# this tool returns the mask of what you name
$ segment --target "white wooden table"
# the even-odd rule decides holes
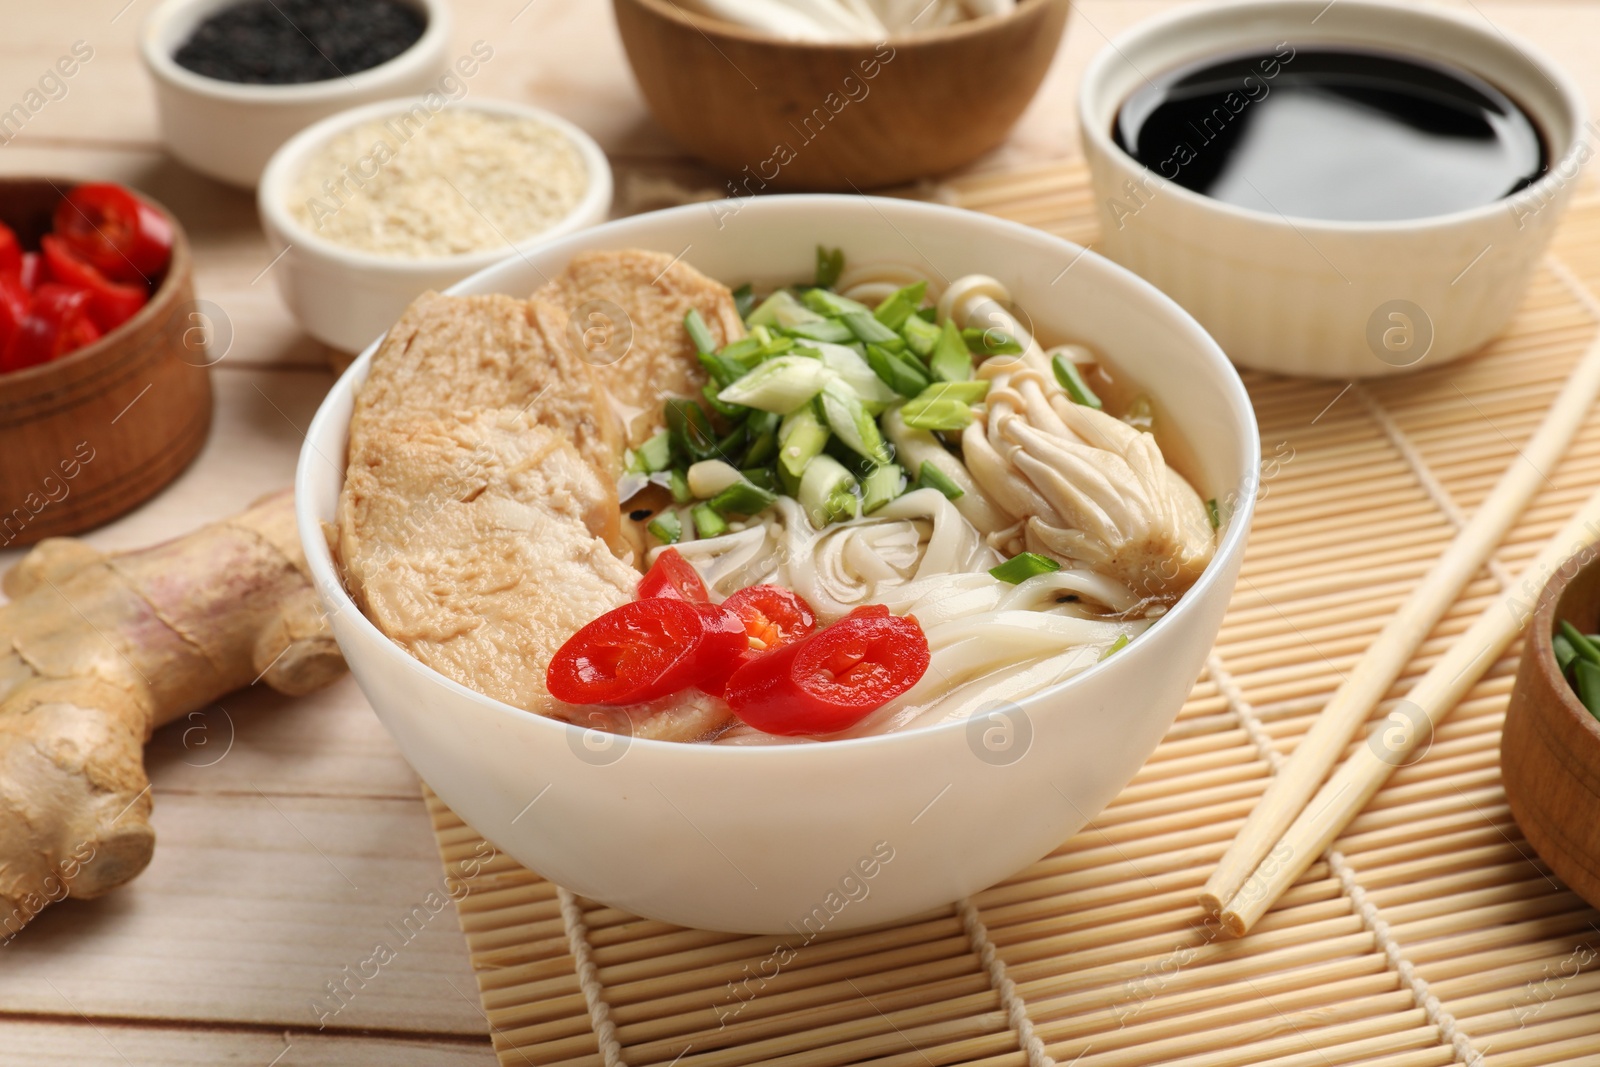
[[[154,863],[134,884],[99,901],[53,906],[0,952],[0,1067],[69,1062],[77,1067],[210,1064],[349,1065],[492,1065],[485,1023],[453,910],[442,911],[401,946],[395,928],[443,879],[416,779],[347,678],[323,693],[294,702],[267,692],[237,694],[206,713],[160,732],[149,753],[159,845]],[[12,141],[0,147],[0,172],[120,180],[147,191],[178,212],[194,244],[198,294],[223,309],[233,329],[232,347],[213,371],[218,403],[212,437],[196,464],[149,504],[88,537],[102,548],[133,547],[181,533],[289,482],[303,431],[331,381],[328,352],[300,332],[276,295],[251,195],[189,173],[161,151],[151,88],[136,56],[137,28],[155,0],[0,0],[0,111],[19,99],[76,40],[92,45],[94,56]],[[470,85],[472,95],[531,101],[563,114],[594,133],[618,171],[618,213],[651,208],[682,194],[721,188],[716,177],[691,163],[648,116],[633,84],[605,0],[457,0],[455,49],[486,40],[495,54]],[[1077,155],[1073,86],[1089,57],[1113,34],[1173,0],[1089,0],[1075,9],[1061,53],[1038,98],[1007,144],[979,166],[998,169]],[[1463,1],[1463,11],[1538,42],[1573,72],[1600,105],[1600,3]],[[328,982],[340,982],[383,941],[399,952],[331,1018],[319,1013]]]

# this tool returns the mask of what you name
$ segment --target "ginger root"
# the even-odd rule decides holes
[[[295,528],[291,494],[286,491],[260,500],[246,511],[160,545],[111,556],[71,539],[44,540],[3,576],[3,590],[12,600],[0,608],[0,941],[12,936],[47,904],[65,897],[92,898],[133,879],[151,860],[156,836],[148,820],[152,806],[141,750],[155,728],[258,680],[290,696],[304,694],[332,682],[345,668],[311,584]]]

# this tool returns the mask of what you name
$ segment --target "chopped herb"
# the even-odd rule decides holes
[[[985,398],[991,383],[987,380],[967,380],[963,381],[942,381],[931,383],[925,392],[930,400],[935,399],[957,400],[966,403],[975,403]]]
[[[1099,410],[1103,407],[1101,400],[1084,381],[1074,362],[1059,353],[1052,358],[1052,365],[1056,380],[1075,403]]]
[[[717,395],[721,403],[741,405],[784,415],[798,409],[819,393],[834,375],[820,360],[801,355],[784,355],[768,360]]]
[[[647,531],[660,541],[666,544],[676,544],[682,537],[682,527],[680,518],[674,511],[664,511],[648,524]]]
[[[737,312],[741,319],[747,319],[755,305],[755,295],[750,283],[746,283],[734,290],[732,294]]]
[[[836,284],[844,269],[844,256],[842,250],[837,248],[830,250],[819,244],[816,249],[815,286],[822,289],[830,289]]]
[[[875,467],[861,482],[862,498],[862,514],[871,514],[902,494],[905,488],[905,477],[903,469],[898,464],[890,463]]]
[[[957,400],[945,399],[929,399],[924,395],[907,402],[902,409],[902,419],[910,428],[937,431],[954,431],[963,429],[971,423],[973,417],[970,405]]]
[[[787,328],[791,335],[805,339],[840,344],[852,341],[856,336],[847,324],[836,319],[820,319]]]
[[[910,318],[914,317],[926,294],[927,282],[923,281],[896,291],[879,304],[873,313],[876,319],[890,330],[899,331]]]
[[[820,320],[822,316],[801,304],[789,290],[778,290],[771,295],[747,317],[747,325],[753,328],[759,326],[772,326],[791,328],[801,323]]]
[[[952,322],[947,321],[943,326],[939,339],[930,356],[930,368],[935,378],[947,381],[962,381],[972,378],[973,364],[972,356],[961,334]]]
[[[748,409],[741,406],[724,403],[719,398],[720,389],[716,382],[712,381],[705,384],[702,388],[702,395],[711,408],[726,419],[736,420],[745,415]]]
[[[930,461],[924,461],[919,471],[918,478],[920,486],[936,489],[949,500],[956,500],[964,495],[964,490],[947,475],[941,471]]]
[[[780,458],[781,468],[794,478],[800,478],[811,461],[822,452],[830,437],[830,431],[812,405],[807,405],[785,418],[779,430]]]
[[[770,492],[776,492],[778,488],[778,481],[772,468],[763,466],[748,468],[741,470],[741,475],[753,485]]]
[[[806,289],[801,298],[807,308],[820,315],[831,317],[839,317],[859,312],[871,315],[871,309],[865,305],[832,292],[825,288]]]
[[[691,510],[691,514],[698,536],[702,538],[710,538],[720,536],[728,531],[728,525],[724,518],[714,510],[710,504],[702,503],[694,506]]]
[[[674,468],[669,474],[669,489],[675,503],[682,504],[688,503],[694,498],[688,486],[686,472]]]
[[[904,343],[903,339],[892,329],[881,322],[870,312],[853,312],[842,315],[842,320],[856,338],[867,343],[885,344]]]
[[[712,498],[708,504],[720,515],[754,515],[772,505],[776,498],[775,494],[745,481],[741,481],[730,486]]]
[[[892,457],[875,419],[852,388],[841,377],[834,377],[822,388],[821,399],[823,415],[829,427],[840,440],[857,453],[877,464],[889,463]]]
[[[1024,551],[1004,563],[991,569],[989,573],[997,579],[1012,584],[1019,584],[1029,578],[1042,574],[1058,571],[1061,565],[1053,559],[1036,553]]]
[[[702,354],[716,352],[717,346],[706,324],[696,308],[691,308],[685,315],[684,324],[698,352]]]
[[[1211,498],[1206,501],[1207,514],[1210,524],[1213,531],[1219,530],[1221,525],[1221,516],[1217,498]]]
[[[737,362],[741,367],[741,371],[746,370],[757,361],[763,353],[764,346],[770,338],[769,333],[766,340],[756,334],[752,334],[724,346],[717,354],[721,359]],[[766,334],[765,328],[757,327],[761,334]],[[701,359],[704,364],[705,356],[702,352]]]
[[[698,359],[718,389],[725,388],[749,372],[749,367],[737,358],[722,353],[702,351],[698,353]],[[760,352],[758,348],[752,350],[752,354]]]
[[[1101,655],[1100,661],[1104,661],[1127,646],[1130,640],[1127,634],[1120,634],[1110,647]]]
[[[642,444],[635,453],[635,460],[640,470],[646,473],[653,473],[667,469],[671,464],[671,436],[665,431],[661,431]]]
[[[694,461],[714,457],[716,450],[716,437],[704,411],[691,400],[679,398],[668,399],[664,405],[667,427],[675,452]]]
[[[810,463],[801,479],[796,498],[815,528],[820,529],[835,521],[854,516],[859,502],[853,493],[857,486],[856,480],[842,464],[825,455],[819,455]]]
[[[777,455],[778,444],[776,430],[751,432],[750,443],[741,460],[742,466],[748,468],[760,468],[771,462]]]
[[[920,357],[927,359],[935,348],[942,334],[941,329],[930,321],[922,317],[919,313],[908,318],[901,328],[901,333],[904,337],[909,348]]]
[[[962,337],[970,348],[987,356],[1007,354],[1021,354],[1024,350],[1020,342],[1007,333],[997,328],[982,329],[975,327],[970,327],[962,331]]]
[[[914,398],[929,386],[930,380],[920,364],[897,353],[891,352],[878,345],[870,344],[866,346],[866,359],[869,366],[880,379],[899,395],[909,398]]]

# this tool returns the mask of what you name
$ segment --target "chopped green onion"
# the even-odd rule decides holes
[[[1141,395],[1134,398],[1122,418],[1125,423],[1142,432],[1153,433],[1154,427],[1154,412],[1152,402],[1148,396]]]
[[[635,453],[636,462],[643,472],[653,473],[667,469],[671,463],[671,438],[668,432],[660,431],[642,444]]]
[[[946,474],[940,470],[930,461],[925,460],[919,469],[918,479],[920,486],[936,489],[949,500],[956,500],[964,495],[964,490]]]
[[[676,513],[670,510],[664,510],[646,527],[649,533],[665,544],[675,544],[682,538],[682,527],[680,518]]]
[[[715,495],[709,502],[711,507],[720,514],[754,515],[772,505],[776,499],[776,494],[741,479]]]
[[[725,418],[732,420],[737,420],[746,413],[749,409],[739,405],[732,405],[724,403],[718,398],[720,390],[716,382],[712,381],[705,384],[702,388],[702,395],[710,407]]]
[[[901,409],[901,417],[907,426],[917,429],[950,431],[964,429],[972,421],[972,411],[969,403],[959,398],[955,391],[950,390],[951,383],[935,382],[915,398],[907,402]]]
[[[711,353],[717,351],[717,346],[706,324],[697,309],[691,308],[684,317],[684,324],[699,353]]]
[[[917,314],[907,319],[900,330],[911,350],[924,359],[928,358],[934,350],[942,334],[941,328]]]
[[[910,318],[914,317],[926,294],[927,282],[923,281],[901,289],[884,299],[873,312],[876,319],[890,330],[899,331]]]
[[[743,370],[747,370],[758,358],[762,353],[764,346],[767,342],[754,333],[724,346],[717,354],[723,359],[738,362]],[[755,329],[763,334],[767,333],[762,326]]]
[[[752,430],[750,434],[750,443],[741,460],[741,465],[746,468],[763,467],[772,461],[777,454],[778,444],[775,430],[756,432]]]
[[[1559,632],[1566,637],[1571,644],[1578,657],[1600,666],[1600,648],[1579,630],[1569,622],[1563,619],[1558,622]]]
[[[1058,571],[1061,565],[1054,559],[1032,552],[1024,551],[1002,564],[991,569],[989,573],[997,579],[1012,584],[1019,584],[1029,578],[1042,574]]]
[[[1127,646],[1130,640],[1127,634],[1120,634],[1110,647],[1101,655],[1100,661],[1104,661]]]
[[[755,304],[755,295],[750,283],[745,283],[733,291],[732,295],[737,312],[741,319],[747,319]]]
[[[1222,523],[1220,509],[1216,498],[1210,498],[1205,503],[1209,521],[1213,531],[1219,530]]]
[[[761,326],[775,326],[785,328],[792,328],[802,323],[818,321],[823,317],[804,306],[787,290],[777,290],[747,317],[747,324],[752,327]]]
[[[699,538],[711,538],[720,536],[728,531],[727,521],[707,503],[702,503],[694,506],[691,510],[691,515]]]
[[[1021,354],[1024,350],[1020,342],[1004,331],[992,327],[987,329],[970,327],[962,331],[963,338],[970,348],[988,356],[1006,354]]]
[[[968,380],[972,377],[973,361],[969,350],[961,334],[951,322],[947,321],[943,327],[938,341],[930,357],[930,368],[935,378],[950,381]]]
[[[795,342],[793,338],[785,336],[781,336],[773,338],[763,346],[759,354],[759,359],[765,359],[786,352],[795,347]]]
[[[842,464],[826,455],[819,455],[810,462],[801,478],[796,498],[814,527],[820,529],[839,519],[854,516],[858,502],[853,492],[857,485],[856,480]]]
[[[785,355],[768,360],[718,394],[718,399],[724,404],[736,404],[785,415],[800,408],[819,392],[835,376],[820,360],[798,355]]]
[[[698,355],[698,359],[712,380],[719,389],[728,386],[749,372],[749,367],[738,359],[720,353],[701,351]]]
[[[807,308],[821,315],[835,318],[858,312],[870,315],[872,310],[865,305],[832,292],[825,288],[815,288],[804,291],[801,298]]]
[[[689,488],[685,472],[674,468],[669,474],[669,489],[675,503],[684,504],[691,502],[694,498]]]
[[[931,383],[925,392],[930,400],[935,399],[957,400],[966,403],[975,403],[985,398],[991,383],[987,380],[967,380],[963,381],[938,381]]]
[[[1600,720],[1600,667],[1585,659],[1579,659],[1574,666],[1574,674],[1575,688],[1580,700],[1593,716]]]
[[[905,489],[905,473],[899,465],[892,463],[875,467],[861,483],[862,495],[862,514],[870,514],[902,494]]]
[[[813,405],[807,405],[785,418],[779,429],[780,461],[782,468],[793,477],[799,478],[813,459],[822,453],[830,437],[830,432]]]
[[[790,334],[803,339],[842,344],[853,340],[856,336],[845,323],[835,319],[820,319],[810,322],[802,323],[788,329]]]
[[[918,363],[913,360],[889,351],[878,345],[867,345],[866,350],[866,360],[869,366],[882,382],[899,395],[909,398],[917,396],[930,385],[930,381],[926,373]]]
[[[744,478],[752,484],[760,488],[773,492],[777,491],[779,483],[772,467],[764,466],[744,469],[740,472]]]
[[[863,402],[875,412],[900,399],[898,394],[884,383],[867,360],[852,347],[829,344],[819,344],[815,349],[825,365],[846,382]]]
[[[1553,651],[1559,667],[1563,674],[1567,673],[1572,663],[1577,657],[1577,652],[1564,634],[1556,633],[1552,640]]]
[[[904,343],[902,338],[892,329],[881,322],[870,312],[851,312],[840,317],[855,337],[864,342],[882,344]]]
[[[824,289],[831,289],[837,282],[844,269],[844,257],[842,249],[829,250],[818,244],[816,251],[815,286]]]
[[[852,388],[840,377],[835,376],[827,382],[821,393],[822,411],[830,429],[841,441],[855,452],[877,464],[889,463],[892,457],[875,419]]]
[[[1101,409],[1103,405],[1100,399],[1084,381],[1075,363],[1059,353],[1052,358],[1052,365],[1056,380],[1075,403],[1095,409]]]
[[[704,411],[691,400],[679,398],[668,399],[664,405],[667,428],[677,452],[693,460],[712,458],[716,452],[716,438]]]

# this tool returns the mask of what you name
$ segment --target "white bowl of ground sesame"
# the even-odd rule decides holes
[[[270,270],[285,301],[308,334],[335,348],[355,353],[382,335],[416,295],[444,288],[488,266],[606,219],[612,201],[612,174],[605,155],[591,137],[570,122],[542,109],[505,101],[404,98],[353,108],[318,122],[287,141],[268,162],[257,191],[259,214],[275,258]]]

